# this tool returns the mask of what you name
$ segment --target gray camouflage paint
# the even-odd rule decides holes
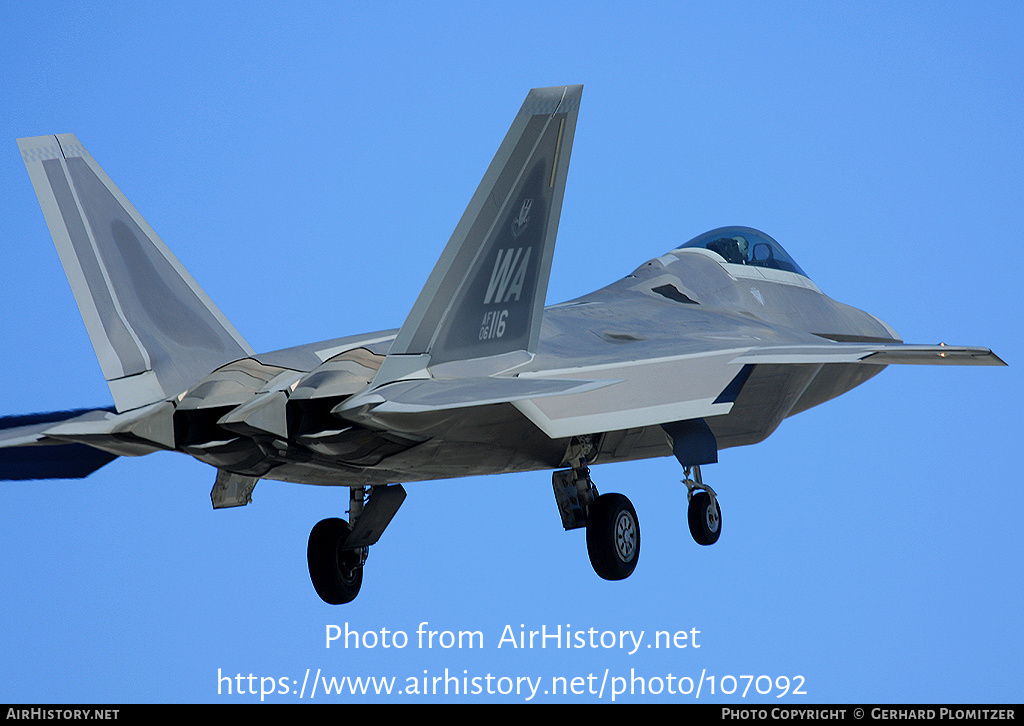
[[[246,503],[258,477],[321,485],[364,486],[564,466],[577,437],[590,437],[596,447],[591,462],[671,455],[674,446],[665,430],[712,432],[718,449],[761,441],[785,418],[850,390],[892,363],[1001,365],[988,349],[904,345],[892,329],[870,314],[829,299],[802,273],[731,263],[706,247],[678,248],[644,264],[619,281],[576,300],[543,309],[582,86],[531,90],[402,328],[261,354],[254,353],[73,135],[19,139],[19,146],[117,408],[0,420],[0,479],[86,475],[114,457],[174,448],[219,468],[214,506]],[[758,231],[738,227],[712,231],[702,237],[745,235],[771,240]],[[53,454],[70,457],[67,466],[53,466]]]

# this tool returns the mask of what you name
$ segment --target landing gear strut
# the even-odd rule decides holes
[[[640,548],[640,528],[635,510],[627,497],[618,493],[599,494],[591,479],[586,456],[592,449],[591,443],[586,440],[580,442],[570,460],[575,464],[572,469],[553,472],[553,487],[565,530],[585,527],[588,553],[593,568],[600,577],[607,580],[619,580],[627,578],[634,570],[638,561]]]
[[[314,527],[309,537],[307,549],[307,560],[311,581],[318,595],[329,604],[342,604],[350,602],[358,595],[363,580],[363,567],[368,555],[369,546],[377,541],[405,498],[405,490],[399,485],[369,487],[369,500],[366,487],[354,487],[350,489],[350,505],[349,514],[352,524],[343,519],[331,518],[323,520]]]

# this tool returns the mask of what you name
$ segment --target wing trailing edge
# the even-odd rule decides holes
[[[413,413],[446,410],[540,398],[577,394],[616,384],[616,380],[587,380],[491,377],[453,379],[418,379],[394,382],[378,388],[356,399],[350,399],[340,404],[334,411],[340,414],[357,407],[374,404],[374,413]]]

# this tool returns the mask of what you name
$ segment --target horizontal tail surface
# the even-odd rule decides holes
[[[66,422],[101,418],[104,414],[111,413],[110,409],[82,409],[76,410],[0,417],[0,480],[19,480],[65,478],[83,478],[116,458],[117,454],[86,445],[47,438],[45,434],[47,430]]]

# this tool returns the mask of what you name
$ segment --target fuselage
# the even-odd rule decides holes
[[[501,403],[447,411],[375,417],[371,427],[334,417],[330,410],[368,385],[386,356],[397,331],[383,331],[263,354],[225,366],[181,397],[175,416],[177,448],[216,466],[252,476],[314,484],[360,486],[558,467],[564,464],[570,439],[546,436],[515,404]],[[586,296],[546,308],[538,348],[531,360],[501,375],[621,376],[623,370],[654,378],[651,396],[670,395],[680,384],[662,362],[689,356],[706,358],[763,345],[794,345],[838,341],[899,342],[896,332],[876,317],[828,298],[801,271],[728,260],[705,243],[681,247],[644,264],[625,277]],[[770,434],[784,418],[842,394],[878,373],[884,366],[830,365],[755,365],[745,372],[728,413],[706,418],[720,448],[756,443]],[[639,423],[635,427],[592,430],[597,462],[637,459],[672,454],[662,426]],[[745,228],[729,228],[715,233],[742,231],[750,240],[771,239]],[[545,401],[548,406],[560,405],[557,397]]]

